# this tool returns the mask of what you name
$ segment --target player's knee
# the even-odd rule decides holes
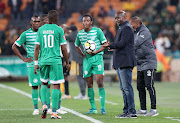
[[[98,84],[98,88],[102,88],[104,86],[103,82],[99,82]]]
[[[140,91],[144,91],[145,89],[145,87],[139,86],[137,86],[137,90]]]
[[[87,81],[87,84],[88,88],[92,88],[93,87],[93,83],[88,83]]]

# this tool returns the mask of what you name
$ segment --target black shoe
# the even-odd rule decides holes
[[[137,115],[135,114],[129,114],[125,116],[128,118],[137,118]]]
[[[117,118],[123,118],[127,116],[129,114],[125,113],[121,113],[123,114],[120,114],[114,117]]]

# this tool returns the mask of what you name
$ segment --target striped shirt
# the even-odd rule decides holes
[[[26,51],[27,53],[27,57],[32,57],[33,61],[34,59],[34,52],[35,44],[37,33],[38,32],[33,31],[31,28],[23,32],[20,36],[16,41],[15,44],[20,47],[21,47],[22,44],[26,45],[25,46]],[[27,67],[34,67],[34,62],[29,62],[28,64],[27,62]]]
[[[84,48],[84,46],[85,42],[89,40],[91,40],[95,42],[96,46],[96,50],[98,50],[101,46],[103,43],[107,42],[107,41],[101,29],[100,28],[92,27],[90,31],[86,32],[85,31],[84,29],[78,32],[78,34],[75,42],[75,46],[78,47],[79,47],[81,43]],[[103,55],[104,52],[102,51],[97,54],[102,55]],[[85,51],[84,52],[85,54]]]

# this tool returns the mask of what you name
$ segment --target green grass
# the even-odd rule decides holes
[[[98,111],[98,115],[87,115],[96,119],[106,123],[120,123],[118,122],[127,123],[150,123],[154,122],[169,123],[178,122],[168,119],[163,117],[180,117],[179,113],[180,107],[180,100],[179,96],[180,92],[180,83],[155,83],[156,90],[157,96],[157,107],[159,115],[155,117],[146,117],[140,116],[136,119],[115,119],[114,117],[122,112],[123,104],[122,94],[119,88],[119,83],[113,83],[111,87],[109,83],[105,83],[106,96],[106,100],[112,102],[120,104],[118,105],[106,104],[106,109],[107,115],[100,115],[100,102],[96,100],[96,104]],[[33,108],[32,100],[27,97],[7,89],[1,88],[0,89],[0,123],[4,123],[8,122],[17,123],[48,122],[56,122],[79,123],[85,123],[89,121],[70,113],[62,115],[62,120],[51,120],[50,115],[44,120],[40,118],[40,115],[36,116],[32,116]],[[62,101],[62,106],[70,109],[74,110],[83,114],[90,109],[90,104],[88,100],[75,100],[71,99]],[[30,94],[32,89],[28,86],[28,82],[3,82],[0,84],[3,84],[17,88]],[[79,94],[79,88],[77,82],[71,82],[70,85],[70,93],[72,97]],[[139,100],[137,91],[136,87],[136,83],[133,83],[134,90],[135,94],[135,99],[136,109],[139,109]],[[96,83],[94,83],[95,96],[98,100],[99,97],[98,90]],[[150,107],[149,95],[147,92],[147,99],[148,111]],[[39,109],[41,109],[41,105],[39,102]]]

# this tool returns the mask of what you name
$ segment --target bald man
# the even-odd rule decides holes
[[[140,109],[135,113],[138,115],[153,116],[157,116],[158,114],[157,110],[156,109],[156,94],[154,86],[154,78],[155,72],[157,68],[157,60],[155,52],[155,49],[153,45],[152,38],[151,34],[147,27],[141,22],[140,18],[136,16],[131,18],[130,23],[132,26],[135,32],[134,31],[135,37],[135,51],[137,62],[137,88],[139,92],[140,105],[141,109]],[[145,89],[146,87],[149,92],[151,103],[151,108],[149,112],[147,112],[146,105],[146,91]]]
[[[116,70],[118,75],[119,80],[120,88],[122,91],[124,103],[123,113],[119,115],[115,116],[115,118],[137,118],[136,113],[134,101],[134,94],[132,84],[132,70],[133,68],[136,64],[135,54],[134,47],[134,31],[132,27],[127,20],[127,17],[125,12],[123,11],[118,11],[115,16],[115,20],[119,28],[116,35],[115,40],[113,43],[109,44],[105,44],[102,46],[106,47],[110,47],[109,48],[114,50],[113,53],[113,66]]]

